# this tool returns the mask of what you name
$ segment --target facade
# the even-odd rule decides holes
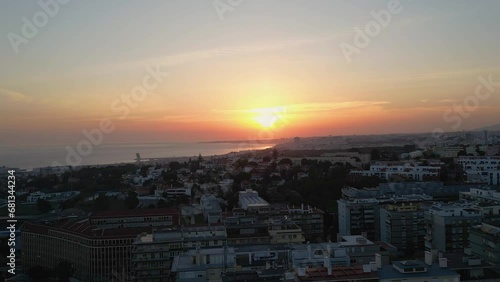
[[[111,210],[98,212],[90,216],[90,224],[98,226],[102,228],[135,227],[169,226],[178,225],[180,219],[178,210],[173,208],[158,208],[156,209],[145,209],[123,210]]]
[[[136,238],[133,244],[131,259],[132,263],[132,271],[136,281],[150,282],[159,281],[164,281],[170,277],[170,269],[174,256],[187,254],[188,249],[221,247],[225,245],[227,236],[223,225],[212,225],[210,226],[183,226],[179,228],[171,230],[157,230],[150,233],[143,233]]]
[[[424,214],[426,227],[425,246],[426,250],[435,249],[442,252],[462,252],[464,248],[468,247],[469,243],[469,237],[471,226],[481,223],[483,217],[480,211],[473,208],[474,204],[463,204],[459,203],[453,204],[448,204],[438,203],[430,207]]]
[[[302,205],[297,207],[293,206],[286,206],[286,208],[279,209],[275,211],[271,211],[272,215],[277,215],[286,216],[286,218],[296,223],[302,230],[304,236],[306,240],[312,242],[324,237],[324,213],[322,210],[307,206]]]
[[[185,254],[179,255],[174,258],[171,269],[175,281],[182,282],[192,282],[221,281],[223,273],[230,271],[234,268],[235,262],[235,252],[234,248],[226,247],[219,247],[221,248],[199,249],[190,250]]]
[[[371,165],[369,170],[361,170],[351,171],[350,174],[355,177],[358,176],[376,176],[381,179],[390,181],[391,179],[399,178],[416,181],[432,181],[439,180],[440,166],[436,166],[413,164],[404,164],[400,165],[386,164],[376,163],[378,164]]]
[[[250,211],[264,211],[269,210],[269,205],[265,200],[260,197],[259,198],[258,192],[251,189],[247,189],[244,191],[240,191],[239,194],[239,204],[242,209]]]
[[[489,185],[500,185],[500,157],[488,156],[490,157],[459,157],[456,162],[461,165],[463,169],[468,181],[476,183],[485,183]]]
[[[372,239],[376,239],[378,236],[378,221],[375,217],[377,216],[379,209],[379,201],[375,199],[358,199],[350,201],[345,199],[341,199],[337,201],[338,205],[339,229],[339,233],[343,235],[358,235],[363,232],[367,232],[367,238]]]
[[[367,232],[367,238],[371,240],[380,240],[380,206],[387,204],[429,202],[433,197],[426,195],[406,195],[404,196],[398,196],[373,198],[355,199],[349,200],[348,198],[344,198],[337,201],[338,205],[339,233],[342,235],[358,235],[364,232]]]
[[[270,236],[268,230],[268,215],[248,213],[244,210],[240,209],[233,209],[233,211],[222,213],[222,221],[226,227],[227,237],[227,241],[229,246],[256,244],[270,244]]]
[[[284,219],[269,219],[268,227],[268,231],[270,239],[270,244],[279,244],[298,243],[302,243],[306,240],[303,235],[302,230],[299,226],[292,221]]]
[[[412,204],[408,205],[403,203],[398,205],[386,205],[380,209],[380,231],[381,241],[388,242],[397,248],[399,253],[403,255],[412,255],[417,250],[423,250],[424,248],[425,225],[424,216],[424,210],[417,205]]]
[[[84,281],[110,281],[115,273],[129,273],[132,244],[136,236],[142,232],[150,232],[152,228],[144,227],[130,227],[101,229],[91,225],[88,220],[84,219],[79,221],[68,220],[46,224],[25,223],[22,233],[23,249],[22,247],[23,265],[25,269],[37,265],[52,268],[62,261],[68,261],[73,265],[75,278]]]
[[[460,282],[460,274],[455,271],[447,268],[447,258],[441,258],[438,264],[434,263],[428,264],[417,260],[395,261],[392,265],[382,266],[377,272],[379,277],[379,281],[384,282],[404,281],[409,282],[423,282],[427,281],[446,282]]]
[[[30,194],[27,198],[27,202],[36,202],[40,199],[54,202],[55,201],[64,201],[76,196],[80,194],[80,191],[54,192],[56,193],[46,193],[39,191]]]
[[[202,213],[204,218],[206,222],[211,224],[214,223],[219,223],[221,219],[220,220],[220,215],[222,211],[219,202],[214,194],[205,194],[201,196],[200,200],[200,204],[202,209]]]
[[[498,269],[500,269],[500,221],[496,221],[494,222],[486,223],[482,223],[473,227],[470,232],[469,240],[472,253],[478,256],[482,259],[493,265]]]

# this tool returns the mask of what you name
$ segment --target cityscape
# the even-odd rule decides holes
[[[343,281],[424,282],[500,281],[500,110],[499,1],[321,0],[305,1],[193,0],[103,1],[38,0],[0,2],[0,104],[0,281],[119,282]]]

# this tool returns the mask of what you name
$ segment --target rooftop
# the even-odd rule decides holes
[[[153,209],[143,209],[121,210],[114,210],[100,211],[90,216],[93,218],[102,218],[137,217],[153,216],[170,215],[179,215],[179,210],[172,208],[157,208]]]

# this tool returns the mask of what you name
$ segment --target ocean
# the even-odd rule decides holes
[[[276,144],[253,143],[162,143],[145,143],[143,144],[104,144],[99,146],[93,147],[91,153],[87,156],[82,156],[79,165],[113,164],[134,162],[136,157],[136,153],[139,153],[142,159],[153,158],[189,157],[201,155],[203,156],[220,155],[239,151],[265,149],[273,146]],[[67,162],[68,153],[64,146],[24,146],[20,147],[10,146],[0,146],[0,167],[3,166],[30,170],[34,168],[52,166],[56,162],[62,165],[73,164],[72,162]]]

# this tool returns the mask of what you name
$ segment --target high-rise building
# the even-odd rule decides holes
[[[472,226],[481,223],[483,216],[479,210],[475,209],[473,204],[465,204],[461,203],[451,204],[438,203],[430,207],[424,214],[426,226],[425,247],[428,250],[435,249],[444,252],[462,252],[464,248],[468,247],[469,243],[469,234]]]
[[[470,231],[470,235],[469,240],[472,253],[478,256],[482,259],[488,262],[493,265],[500,270],[500,221],[494,221],[496,222],[482,223],[472,227]]]
[[[396,205],[386,205],[380,209],[380,236],[382,241],[387,242],[395,246],[400,254],[411,256],[417,250],[423,250],[424,248],[425,225],[424,216],[424,210],[417,205],[403,203]]]

